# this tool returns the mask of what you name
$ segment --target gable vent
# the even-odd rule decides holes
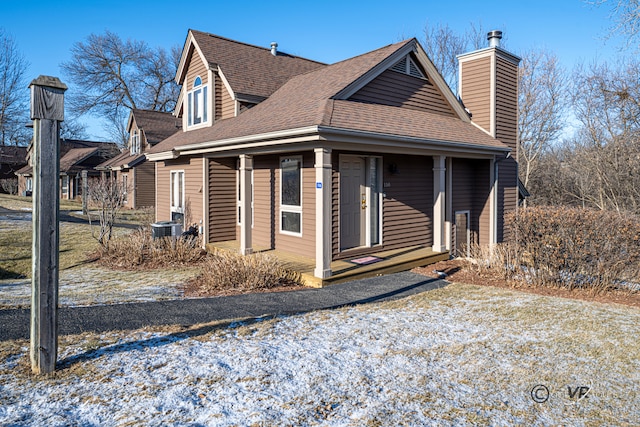
[[[405,57],[390,68],[391,70],[412,76],[417,78],[426,79],[424,75],[415,63],[409,56],[405,56]]]

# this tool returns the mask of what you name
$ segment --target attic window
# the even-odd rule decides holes
[[[208,121],[207,100],[207,93],[208,85],[202,83],[201,77],[197,76],[194,80],[193,87],[187,94],[187,111],[188,120],[187,125],[188,127],[200,125],[205,123]]]
[[[134,130],[133,134],[131,135],[130,142],[130,154],[133,155],[139,154],[141,152],[140,139],[138,130]]]
[[[425,75],[424,75],[420,69],[410,57],[411,56],[405,56],[405,57],[389,69],[398,72],[422,79],[426,79]]]

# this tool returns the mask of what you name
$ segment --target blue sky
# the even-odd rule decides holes
[[[606,7],[594,7],[581,0],[433,1],[429,0],[415,1],[333,1],[312,2],[262,1],[210,1],[188,2],[158,0],[130,1],[112,0],[26,1],[0,0],[0,24],[14,39],[30,65],[27,75],[29,81],[41,74],[57,76],[66,81],[59,67],[60,63],[69,59],[71,46],[91,34],[109,30],[127,38],[143,41],[154,47],[183,46],[189,27],[268,48],[271,41],[277,41],[281,51],[329,63],[348,58],[412,36],[423,41],[425,24],[445,24],[462,33],[473,23],[480,24],[486,29],[500,29],[505,33],[507,48],[518,55],[530,48],[544,48],[557,54],[564,66],[570,69],[576,62],[613,59],[618,53],[619,39],[603,40],[611,24]],[[90,125],[90,136],[96,139],[105,139],[104,131],[92,121],[85,119]]]

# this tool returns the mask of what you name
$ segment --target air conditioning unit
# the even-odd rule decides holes
[[[162,221],[160,222],[151,224],[152,228],[152,238],[156,239],[164,237],[180,237],[182,233],[182,226],[180,223],[171,221]]]

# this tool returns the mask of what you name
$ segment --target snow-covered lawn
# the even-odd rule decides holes
[[[338,426],[445,425],[640,425],[640,311],[634,308],[538,296],[503,289],[458,285],[451,286],[398,301],[234,324],[200,325],[186,330],[172,329],[61,337],[60,351],[62,367],[53,378],[38,381],[28,373],[27,342],[0,342],[0,425],[191,425],[250,426],[323,425]],[[548,401],[536,403],[533,398],[546,397],[542,388],[531,394],[536,385],[545,385],[549,391]],[[586,397],[578,399],[580,387],[590,387]]]

